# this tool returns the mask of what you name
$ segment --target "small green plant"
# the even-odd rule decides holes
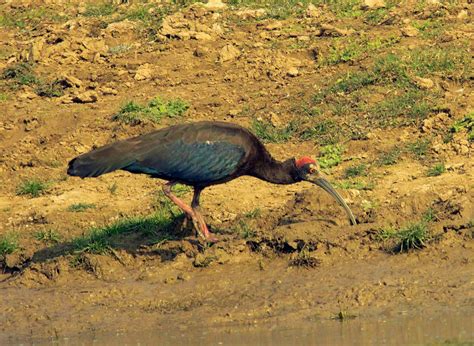
[[[343,149],[341,146],[337,145],[328,145],[321,148],[318,161],[321,168],[325,169],[330,168],[336,166],[341,162],[342,162],[342,157]]]
[[[119,54],[124,53],[131,49],[131,45],[127,44],[118,44],[120,45],[113,46],[109,48],[108,53],[115,55]]]
[[[174,219],[174,215],[168,210],[163,209],[150,216],[145,217],[141,216],[138,217],[124,218],[110,225],[102,227],[97,227],[90,230],[86,235],[77,238],[73,240],[74,249],[76,253],[80,253],[84,252],[102,254],[110,253],[116,243],[118,242],[121,235],[133,233],[141,235],[150,238],[150,243],[157,243],[167,239],[172,239],[173,237],[170,233]]]
[[[366,212],[371,212],[369,211],[374,210],[378,207],[378,203],[375,201],[362,200],[361,205],[362,209]]]
[[[115,181],[114,183],[108,186],[107,188],[110,193],[110,194],[115,195],[117,191],[118,187],[118,185]]]
[[[426,93],[415,89],[413,89],[391,97],[369,108],[369,113],[374,119],[378,119],[380,124],[384,126],[387,125],[406,124],[415,123],[419,120],[425,119],[429,114],[433,106],[432,101],[428,98]]]
[[[344,173],[344,178],[351,178],[361,176],[366,176],[367,174],[367,166],[364,164],[358,164],[360,165],[353,166],[346,169]]]
[[[428,208],[426,212],[423,213],[422,218],[422,222],[427,222],[425,223],[433,222],[439,219],[438,218],[436,211],[432,208]]]
[[[385,8],[378,8],[378,9],[367,11],[364,17],[365,22],[372,25],[376,25],[380,23],[386,18],[388,14],[388,10]]]
[[[96,208],[96,206],[95,204],[87,203],[77,203],[70,205],[67,209],[68,211],[73,212],[82,212],[88,209],[92,209]]]
[[[8,233],[0,237],[0,258],[6,256],[4,255],[10,254],[14,252],[19,249],[18,239],[18,235],[14,233]]]
[[[464,48],[448,46],[448,47],[439,48],[435,47],[431,48],[422,48],[412,51],[409,56],[409,60],[410,70],[416,74],[423,77],[423,76],[435,74],[460,80],[464,80],[468,78],[471,70],[472,70],[472,60],[471,58]]]
[[[261,210],[260,208],[256,208],[249,211],[244,214],[245,218],[251,219],[256,218],[258,218],[261,214]]]
[[[427,224],[423,221],[411,224],[398,230],[392,228],[384,229],[379,232],[379,238],[382,240],[395,240],[396,242],[394,247],[395,251],[402,252],[407,251],[411,249],[420,249],[424,247],[426,243],[430,238]]]
[[[58,15],[56,11],[54,11],[42,6],[30,6],[32,7],[14,10],[0,14],[0,27],[10,27],[15,28],[24,29],[28,26],[31,27],[35,27],[46,21],[51,22],[49,21],[59,22],[68,18],[63,15]]]
[[[39,241],[41,241],[45,243],[58,243],[61,239],[61,237],[59,233],[54,230],[50,229],[46,230],[41,230],[34,233],[34,237]]]
[[[298,127],[296,122],[292,121],[286,126],[282,128],[278,128],[273,125],[269,122],[261,120],[254,119],[252,123],[252,129],[256,136],[265,142],[277,143],[281,143],[290,140],[297,131]]]
[[[322,55],[320,62],[324,65],[333,65],[347,62],[356,61],[365,56],[376,51],[393,45],[401,40],[395,36],[389,36],[387,37],[377,37],[373,38],[363,37],[360,39],[350,41],[339,39],[334,41],[327,55]]]
[[[339,320],[337,321],[343,322],[347,320],[356,318],[357,316],[348,312],[344,310],[340,310],[333,318],[335,320]]]
[[[8,95],[5,93],[0,93],[0,103],[3,102],[7,101],[8,99]]]
[[[21,62],[6,68],[2,74],[2,79],[13,80],[14,86],[17,87],[23,85],[30,85],[38,83],[38,79],[35,75],[33,71],[33,66],[28,63]]]
[[[431,167],[427,172],[427,176],[431,177],[438,176],[444,173],[445,173],[446,169],[444,163],[438,163]]]
[[[407,148],[408,152],[412,153],[418,159],[424,159],[427,155],[431,145],[431,140],[429,139],[419,139],[414,142],[410,143],[407,144]]]
[[[86,11],[84,12],[84,16],[89,17],[100,17],[107,16],[111,15],[116,12],[117,8],[117,7],[110,3],[101,3],[97,4],[89,3],[86,8]]]
[[[47,82],[43,82],[37,81],[37,85],[35,89],[35,91],[38,96],[45,97],[59,97],[63,95],[64,94],[63,87],[59,81]]]
[[[400,148],[396,146],[386,152],[381,153],[381,154],[377,160],[377,164],[381,166],[393,165],[397,163],[400,156],[402,152]]]
[[[20,183],[18,187],[17,186],[16,194],[19,195],[26,195],[32,197],[38,197],[46,192],[48,187],[48,184],[41,181],[34,179],[30,179],[32,180],[26,180]]]
[[[186,102],[180,99],[175,99],[165,100],[159,97],[156,97],[145,106],[143,106],[133,101],[130,101],[123,106],[112,118],[112,120],[121,122],[132,125],[136,125],[141,123],[146,120],[149,120],[158,124],[164,117],[172,118],[182,116],[187,110],[189,106]]]
[[[429,39],[439,37],[444,33],[445,29],[445,25],[439,20],[427,19],[429,20],[418,21],[414,21],[412,25],[417,29],[420,31],[422,37],[424,38],[428,38]]]
[[[458,121],[457,121],[451,126],[450,131],[452,133],[457,133],[462,131],[466,131],[467,132],[467,136],[469,141],[474,141],[474,112],[471,112],[462,119]]]
[[[317,123],[311,127],[306,129],[301,133],[299,137],[303,140],[313,140],[317,141],[321,145],[325,145],[336,144],[339,140],[339,132],[340,128],[334,121],[330,120],[322,120]]]
[[[237,230],[240,234],[242,238],[246,239],[253,238],[256,234],[256,233],[244,220],[240,220],[238,226],[237,225]]]
[[[314,268],[320,265],[321,264],[321,260],[319,259],[307,249],[306,245],[304,245],[301,249],[293,254],[292,255],[288,265],[293,266],[307,268]]]
[[[349,179],[351,180],[347,180],[336,183],[337,186],[342,189],[346,189],[365,190],[372,190],[376,187],[375,186],[374,182],[370,181],[366,181],[357,179]]]

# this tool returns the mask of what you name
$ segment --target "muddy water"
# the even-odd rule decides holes
[[[158,330],[150,332],[122,333],[101,335],[100,333],[71,338],[63,338],[56,340],[32,342],[36,345],[135,345],[170,345],[189,344],[212,345],[287,345],[291,344],[306,345],[435,345],[443,344],[472,345],[474,341],[474,315],[471,311],[447,311],[428,316],[420,314],[415,316],[402,315],[388,318],[370,319],[358,317],[344,321],[316,319],[312,321],[305,321],[292,326],[284,325],[266,325],[247,327],[224,327],[220,329],[204,330],[188,330],[171,326],[169,331]]]

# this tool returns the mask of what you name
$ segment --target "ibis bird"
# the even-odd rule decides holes
[[[103,146],[70,160],[67,172],[70,176],[95,177],[117,170],[123,170],[133,173],[144,174],[169,181],[162,186],[164,194],[182,210],[191,219],[198,233],[208,241],[217,241],[209,230],[200,211],[200,196],[203,189],[209,186],[224,183],[244,175],[255,177],[274,184],[291,184],[303,181],[312,182],[333,196],[345,210],[352,224],[356,223],[354,216],[345,201],[319,171],[316,161],[309,157],[291,158],[281,162],[274,159],[259,139],[247,129],[235,124],[212,121],[204,121],[167,127],[156,131]],[[171,188],[178,183],[194,187],[194,194],[190,206],[173,194]]]

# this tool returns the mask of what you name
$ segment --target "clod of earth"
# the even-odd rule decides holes
[[[347,213],[352,224],[356,224],[356,220],[347,204],[317,168],[316,161],[308,157],[298,159],[292,158],[282,162],[276,161],[256,136],[244,128],[237,125],[221,122],[199,122],[191,124],[179,125],[166,128],[144,135],[110,144],[77,157],[70,162],[67,173],[72,176],[87,177],[96,177],[120,169],[133,173],[140,173],[170,181],[162,187],[165,195],[190,217],[198,233],[207,240],[213,242],[217,240],[209,230],[200,211],[200,195],[203,189],[209,186],[224,183],[244,175],[252,176],[276,184],[291,184],[306,180],[317,185],[334,197]],[[194,194],[191,206],[189,206],[171,192],[171,186],[181,183],[194,187]]]

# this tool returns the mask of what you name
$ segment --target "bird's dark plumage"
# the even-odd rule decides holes
[[[96,177],[119,169],[135,173],[143,173],[159,178],[176,181],[193,186],[203,187],[228,181],[242,175],[250,175],[271,180],[278,183],[292,183],[298,178],[296,174],[290,175],[283,173],[283,177],[273,176],[266,169],[276,162],[257,138],[250,132],[244,128],[234,124],[219,122],[199,122],[173,126],[147,134],[114,143],[97,149],[73,159],[69,164],[68,174],[81,177]],[[294,159],[289,164],[294,164]]]

